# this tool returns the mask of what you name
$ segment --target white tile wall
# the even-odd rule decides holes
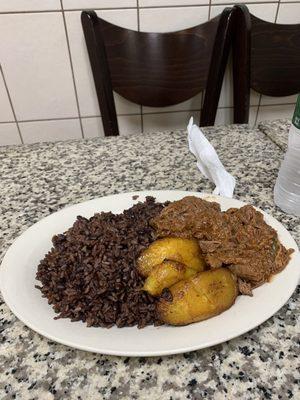
[[[225,74],[220,97],[219,107],[233,107],[233,80],[231,62],[230,58]],[[277,4],[274,3],[270,4],[254,4],[248,3],[246,4],[250,11],[252,13],[258,17],[266,20],[271,22],[275,22],[276,12],[277,8]],[[214,17],[221,13],[225,5],[213,5],[219,2],[227,2],[222,0],[218,1],[212,0],[212,5],[210,14],[210,18]],[[260,96],[258,93],[251,89],[250,96],[250,105],[255,106],[259,104]],[[224,110],[219,113],[223,117],[216,120],[216,124],[221,122],[224,118],[223,116],[226,115],[225,121],[232,121],[229,112]],[[229,1],[233,4],[235,2]]]
[[[60,0],[0,0],[0,12],[26,12],[30,11],[59,10],[61,7]]]
[[[231,123],[233,119],[233,108],[231,107],[229,108],[218,108],[218,109],[215,122],[216,125],[226,125]]]
[[[225,6],[239,2],[245,2],[253,14],[268,21],[282,23],[300,23],[300,1],[276,0],[131,0],[0,0],[0,61],[11,100],[11,105],[2,77],[0,73],[0,145],[21,143],[21,137],[26,144],[41,141],[65,140],[74,138],[103,136],[103,128],[80,20],[80,10],[85,9],[96,9],[98,15],[111,22],[128,28],[159,32],[172,31],[192,26],[204,22],[220,13]],[[194,98],[174,106],[163,108],[140,107],[115,94],[116,107],[121,134],[128,135],[135,133],[181,128],[185,127],[191,114],[199,121],[202,99],[201,93]],[[292,116],[296,95],[276,99],[251,92],[250,125],[261,120]],[[232,123],[233,108],[231,69],[227,69],[223,86],[217,115],[216,124]],[[15,112],[21,134],[15,121],[13,111]]]
[[[21,140],[20,137],[16,123],[0,123],[0,146],[5,145],[10,145],[21,144]]]
[[[81,133],[81,129],[79,119],[68,119],[64,120],[53,120],[45,121],[23,122],[19,123],[21,133],[24,143],[31,143],[47,141],[57,141],[73,139],[79,139],[82,137]]]
[[[248,1],[243,4],[246,4],[250,12],[254,15],[258,17],[267,21],[274,22],[275,22],[276,13],[278,5],[278,3],[276,2],[268,3],[264,4],[260,3],[258,4],[248,3]],[[225,6],[223,5],[213,5],[218,3],[217,2],[217,1],[212,0],[212,4],[211,8],[210,15],[211,18],[216,16],[216,15],[220,14]],[[220,0],[220,2],[225,3],[227,3],[227,1]],[[236,3],[241,3],[241,1],[237,1]],[[233,0],[230,0],[230,3],[235,3],[231,1]],[[299,21],[300,23],[300,19],[299,17]]]
[[[63,5],[64,9],[86,9],[113,8],[136,7],[137,5],[137,0],[63,0]]]
[[[230,4],[247,3],[261,3],[261,0],[211,0],[211,3],[212,5],[217,4]],[[270,2],[274,2],[274,0],[263,0],[264,3]]]
[[[118,116],[118,123],[121,136],[122,135],[127,136],[133,134],[141,133],[142,126],[141,123],[141,116],[139,115],[131,115],[127,116]]]
[[[191,116],[195,117],[194,118],[194,122],[199,123],[200,115],[200,111],[194,111],[189,112],[175,112],[171,113],[149,114],[143,114],[143,124],[144,132],[166,131],[170,130],[181,129],[185,129],[188,123]]]
[[[84,136],[85,138],[104,137],[104,131],[101,117],[92,117],[88,118],[82,118],[82,124]]]
[[[120,134],[122,136],[127,136],[138,133],[141,133],[141,115],[128,115],[126,116],[118,116],[118,122]],[[99,137],[97,136],[103,137],[104,135],[103,127],[101,117],[92,117],[90,118],[82,118],[83,129],[84,133],[84,137],[90,138],[93,137]]]
[[[75,79],[78,95],[79,105],[80,111],[82,116],[98,116],[100,113],[92,73],[82,29],[79,10],[72,12],[66,12],[65,15],[70,45],[70,49],[73,63]],[[123,10],[111,10],[97,11],[97,14],[104,19],[108,21],[130,29],[137,29],[138,23],[137,14],[137,10],[129,9]],[[118,95],[115,96],[117,113],[122,114],[134,114],[140,112],[140,106],[130,102]]]
[[[232,64],[231,59],[230,59],[226,69],[223,81],[218,107],[233,107],[233,85],[232,68]]]
[[[275,104],[273,105],[284,104],[295,104],[297,99],[297,95],[288,96],[282,97],[272,97],[263,95],[261,99],[261,105],[270,105]]]
[[[296,3],[284,4],[280,4],[278,13],[277,22],[281,24],[295,24],[296,22],[300,23],[300,2]],[[296,19],[295,16],[299,16]]]
[[[208,20],[209,6],[203,6],[201,7],[189,7],[183,8],[179,7],[169,8],[144,8],[140,9],[139,13],[140,23],[140,30],[148,32],[161,32],[174,31],[187,28],[204,22]]]
[[[78,117],[75,95],[64,27],[62,13],[44,13],[6,14],[0,15],[0,59],[17,118],[21,120],[28,120],[70,117]]]
[[[279,4],[275,3],[263,4],[264,3],[256,4],[250,4],[246,3],[247,6],[250,12],[254,15],[266,21],[273,22],[275,22],[277,9]]]
[[[0,122],[3,122],[14,121],[14,118],[11,106],[7,92],[4,82],[3,76],[1,73],[1,68],[0,71]]]
[[[232,124],[233,118],[233,107],[228,107],[230,108],[218,108],[218,109],[215,122],[216,125],[223,125]],[[254,126],[256,119],[258,108],[258,106],[251,106],[249,112],[249,125]]]
[[[257,123],[264,120],[271,120],[283,118],[292,118],[293,113],[295,108],[295,104],[286,104],[284,105],[261,106],[260,105],[258,114]]]
[[[197,5],[207,5],[209,4],[209,0],[184,0],[186,1],[180,0],[139,0],[139,6],[142,7],[157,7],[168,6]]]

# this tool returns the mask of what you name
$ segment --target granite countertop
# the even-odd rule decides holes
[[[100,355],[72,349],[48,340],[29,329],[14,316],[2,301],[0,306],[1,328],[0,367],[0,396],[1,400],[16,399],[27,400],[72,399],[160,399],[164,400],[187,399],[284,399],[300,399],[299,384],[299,311],[299,289],[284,307],[273,317],[257,328],[233,340],[207,349],[174,356],[147,358],[130,358]],[[31,225],[47,215],[65,206],[108,194],[146,189],[174,189],[212,192],[213,187],[197,170],[195,160],[188,151],[185,131],[176,131],[139,136],[84,140],[0,148],[1,170],[0,190],[1,258],[14,239]],[[284,151],[262,132],[243,126],[205,128],[208,138],[216,148],[225,166],[237,179],[235,197],[260,207],[280,220],[290,231],[296,240],[300,243],[300,226],[298,218],[283,214],[273,204],[273,187]]]
[[[258,126],[259,131],[260,130],[267,136],[285,152],[287,150],[288,138],[288,134],[291,123],[291,120],[285,119],[281,119],[279,120],[269,121],[265,121],[261,122]]]

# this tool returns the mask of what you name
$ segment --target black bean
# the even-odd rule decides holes
[[[136,325],[140,328],[150,324],[159,325],[155,311],[156,299],[141,290],[145,280],[136,271],[136,260],[141,251],[155,239],[155,233],[149,222],[154,217],[163,209],[164,204],[156,203],[154,198],[148,197],[144,203],[138,203],[121,214],[104,213],[98,213],[89,219],[79,216],[71,228],[63,234],[55,235],[52,240],[53,247],[40,262],[36,276],[42,285],[37,287],[59,315],[55,318],[69,318],[73,321],[83,321],[89,326],[110,327],[114,325],[120,327]]]

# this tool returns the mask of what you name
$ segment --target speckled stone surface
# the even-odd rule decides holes
[[[287,119],[280,119],[282,120],[266,121],[262,122],[258,125],[258,129],[260,130],[267,136],[275,143],[285,152],[287,150],[288,138],[288,134],[291,123],[291,121]]]
[[[191,399],[233,400],[238,399],[300,399],[299,348],[299,289],[284,307],[273,317],[257,328],[238,338],[212,348],[176,356],[148,358],[130,358],[99,355],[73,349],[51,342],[27,328],[13,315],[2,301],[0,307],[1,340],[0,355],[0,396],[1,400],[98,399],[112,400],[123,399],[160,399],[164,400]],[[16,147],[0,147],[0,167],[1,173],[0,188],[1,256],[17,236],[44,216],[67,205],[114,193],[147,189],[172,189],[210,191],[214,188],[197,170],[195,160],[188,152],[186,133],[181,131],[153,134],[141,137],[96,139]],[[299,243],[300,239],[299,219],[282,213],[274,205],[272,197],[275,180],[280,162],[283,156],[282,150],[260,131],[247,129],[246,125],[205,129],[207,136],[216,148],[225,166],[237,179],[235,197],[260,207],[279,219],[291,232]]]

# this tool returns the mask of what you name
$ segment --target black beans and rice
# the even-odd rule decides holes
[[[136,267],[136,260],[141,251],[145,248],[155,239],[154,232],[148,221],[160,213],[165,204],[156,203],[154,198],[148,197],[144,203],[139,202],[121,214],[114,214],[110,212],[99,213],[88,219],[79,216],[73,226],[67,232],[52,237],[53,247],[39,264],[36,278],[43,284],[37,287],[48,300],[57,314],[57,318],[69,318],[73,321],[83,321],[89,326],[110,327],[114,325],[120,327],[136,325],[140,328],[150,324],[159,324],[156,314],[156,299],[141,289],[145,280],[138,274]]]

